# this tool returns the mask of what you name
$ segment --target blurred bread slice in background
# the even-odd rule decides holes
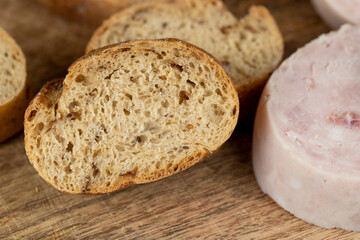
[[[53,12],[57,14],[61,15],[73,21],[76,21],[82,23],[86,23],[92,25],[100,25],[104,19],[108,18],[114,13],[118,11],[135,3],[142,2],[151,1],[155,0],[37,0],[42,4],[48,8]]]
[[[18,132],[23,128],[24,113],[31,96],[30,87],[30,82],[28,81],[25,57],[21,49],[8,33],[6,32],[0,27],[0,143],[6,140]]]
[[[260,94],[270,74],[278,65],[282,59],[284,48],[282,36],[275,21],[270,13],[265,7],[259,6],[251,7],[248,14],[239,20],[229,12],[221,0],[164,0],[153,2],[147,2],[135,4],[115,14],[103,23],[93,35],[87,47],[87,51],[102,47],[107,45],[130,40],[141,39],[155,39],[173,37],[189,42],[205,50],[217,58],[230,75],[239,94],[241,106],[240,119],[247,118],[252,122]]]

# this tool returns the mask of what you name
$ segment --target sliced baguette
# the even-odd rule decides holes
[[[206,50],[219,60],[232,78],[238,91],[242,108],[241,114],[253,116],[261,91],[267,80],[270,73],[278,66],[283,54],[283,42],[281,34],[273,18],[266,8],[259,6],[251,7],[248,15],[238,21],[228,10],[220,0],[165,0],[161,1],[135,4],[119,12],[104,22],[94,34],[87,47],[87,51],[119,42],[137,39],[152,39],[172,37],[184,40]]]
[[[173,39],[163,40],[144,40],[122,43],[94,51],[72,64],[64,81],[57,80],[47,84],[33,100],[26,111],[25,128],[25,148],[30,161],[34,167],[45,180],[59,190],[71,193],[84,193],[95,194],[111,192],[133,184],[146,183],[172,175],[190,167],[216,151],[230,136],[236,126],[239,110],[238,96],[230,78],[222,67],[205,52],[190,44]]]
[[[5,141],[23,128],[24,113],[27,105],[29,103],[30,93],[29,83],[27,79],[26,61],[23,52],[13,39],[0,27],[0,142]]]
[[[152,0],[38,0],[41,4],[50,9],[51,11],[61,15],[71,20],[83,23],[87,23],[93,25],[100,25],[104,19],[108,18],[114,13],[118,11],[135,3],[145,1],[154,1]]]

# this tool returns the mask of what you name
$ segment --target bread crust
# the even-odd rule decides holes
[[[0,143],[5,141],[15,134],[19,132],[23,127],[24,112],[32,96],[32,92],[31,82],[28,77],[24,81],[23,86],[19,86],[20,90],[16,96],[9,101],[2,105],[0,105]],[[11,43],[14,48],[20,53],[20,61],[25,67],[26,72],[26,60],[24,55],[21,49],[17,44],[5,31],[0,28],[0,35],[4,37],[7,42]]]
[[[215,150],[210,151],[205,148],[200,146],[195,154],[182,159],[178,165],[158,169],[145,176],[138,173],[136,169],[123,175],[119,176],[107,187],[96,187],[92,186],[84,191],[78,191],[72,192],[62,189],[44,176],[41,169],[36,169],[43,178],[47,182],[60,191],[77,194],[100,194],[113,192],[134,184],[140,184],[152,182],[178,173],[190,167],[216,152],[222,146],[216,146]],[[112,45],[93,51],[74,62],[69,68],[69,72],[75,72],[92,57],[104,54],[113,54],[122,49],[131,48],[136,48],[140,45],[148,44],[154,42],[158,42],[170,47],[178,47],[185,48],[189,51],[194,52],[198,58],[212,65],[217,69],[221,77],[219,81],[231,86],[229,95],[236,101],[237,108],[239,109],[239,103],[238,96],[230,77],[215,59],[210,56],[203,50],[188,43],[175,39],[163,39],[159,40],[145,40],[131,41]],[[33,165],[34,157],[34,150],[30,149],[29,145],[30,138],[27,129],[31,127],[28,119],[32,118],[37,111],[46,111],[46,109],[52,108],[58,101],[62,94],[66,94],[65,92],[68,84],[67,80],[57,79],[46,84],[32,101],[26,111],[25,118],[25,148],[30,161]],[[235,127],[238,119],[239,110],[234,113],[233,121],[230,125]],[[229,138],[233,130],[232,128],[225,140]]]

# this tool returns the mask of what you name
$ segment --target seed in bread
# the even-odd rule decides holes
[[[27,109],[25,123],[25,148],[30,161],[42,177],[57,189],[71,193],[87,193],[94,194],[111,192],[132,184],[147,183],[179,172],[188,168],[216,151],[230,136],[236,125],[239,111],[238,97],[230,78],[222,67],[208,54],[192,45],[175,39],[164,40],[141,40],[119,44],[94,51],[77,61],[69,68],[69,72],[64,81],[59,80],[46,84]]]
[[[5,141],[23,128],[24,113],[30,97],[29,82],[27,81],[26,62],[23,52],[13,39],[0,27],[0,142]]]
[[[238,21],[228,10],[220,0],[165,0],[161,1],[135,4],[117,13],[107,20],[103,24],[94,34],[87,47],[87,51],[119,42],[138,39],[154,39],[172,37],[189,42],[207,51],[217,58],[233,79],[242,105],[241,115],[253,115],[262,89],[270,73],[278,66],[283,54],[283,42],[281,34],[272,16],[265,7],[257,6],[251,7],[248,15]]]

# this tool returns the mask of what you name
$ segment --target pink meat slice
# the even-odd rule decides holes
[[[356,24],[360,24],[360,0],[312,0],[313,4],[315,8],[319,14],[324,20],[328,25],[335,29],[340,27],[342,24],[347,23]]]
[[[360,231],[360,26],[345,25],[338,31],[323,35],[300,49],[288,59],[275,71],[265,88],[260,101],[255,122],[253,140],[253,163],[255,174],[261,189],[271,197],[281,206],[303,220],[327,228],[341,228],[349,230]]]

